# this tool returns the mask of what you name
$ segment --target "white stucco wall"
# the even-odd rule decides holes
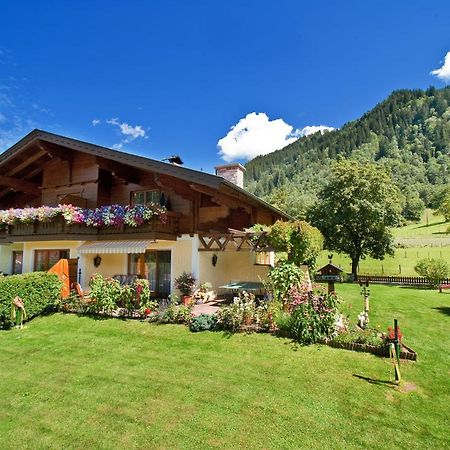
[[[199,252],[199,241],[197,236],[182,235],[177,241],[158,241],[149,245],[147,249],[171,251],[171,291],[178,294],[174,287],[174,279],[184,272],[193,273],[199,283],[210,282],[216,291],[218,286],[226,284],[233,280],[250,281],[259,281],[265,279],[269,270],[268,266],[254,265],[254,253],[247,251],[228,251],[216,253],[218,258],[216,266],[211,265],[214,252]],[[32,242],[16,243],[12,245],[0,245],[0,269],[6,273],[11,273],[12,255],[13,250],[24,250],[23,273],[33,271],[34,267],[34,250],[39,249],[69,249],[71,258],[79,257],[78,267],[81,268],[81,284],[86,290],[90,277],[95,273],[99,273],[106,277],[110,277],[117,274],[128,274],[128,254],[98,254],[103,258],[99,267],[94,266],[94,258],[97,254],[78,254],[78,248],[86,241],[38,241]]]
[[[218,286],[226,284],[233,280],[246,281],[253,281],[257,282],[266,279],[270,266],[254,265],[254,253],[250,251],[226,251],[216,253],[218,259],[215,268],[212,264],[212,257],[215,252],[199,252],[200,274],[200,282],[208,282],[212,284],[214,290],[217,290]]]
[[[22,246],[17,244],[2,244],[0,247],[0,271],[5,274],[12,274],[12,251],[17,250],[22,250]]]

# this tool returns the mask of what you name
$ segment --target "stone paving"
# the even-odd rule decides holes
[[[202,304],[194,305],[192,312],[193,317],[194,316],[198,316],[202,314],[214,315],[218,311],[219,307],[211,304],[205,303],[206,304]]]

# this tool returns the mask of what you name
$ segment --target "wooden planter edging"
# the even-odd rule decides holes
[[[389,357],[389,346],[378,346],[366,344],[354,343],[344,343],[332,341],[323,341],[323,343],[332,347],[356,351],[369,353],[385,357]],[[417,361],[417,353],[410,348],[402,344],[400,355],[401,359]]]

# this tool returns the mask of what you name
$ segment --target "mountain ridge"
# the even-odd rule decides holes
[[[305,136],[285,147],[272,153],[254,158],[246,164],[245,185],[249,191],[265,199],[279,207],[285,206],[292,215],[302,216],[302,211],[315,200],[316,193],[325,184],[332,162],[340,158],[353,159],[360,162],[374,162],[390,169],[394,180],[405,196],[405,217],[408,218],[408,207],[431,206],[435,189],[450,184],[450,87],[439,89],[431,87],[426,90],[415,90],[403,89],[392,92],[388,97],[358,119],[346,123],[342,128],[332,131]],[[283,203],[298,203],[294,206],[283,205]]]

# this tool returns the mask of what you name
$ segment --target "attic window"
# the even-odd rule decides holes
[[[155,189],[153,190],[137,191],[132,193],[132,205],[145,205],[154,204],[164,206],[168,206],[167,198],[164,193],[159,190]]]

